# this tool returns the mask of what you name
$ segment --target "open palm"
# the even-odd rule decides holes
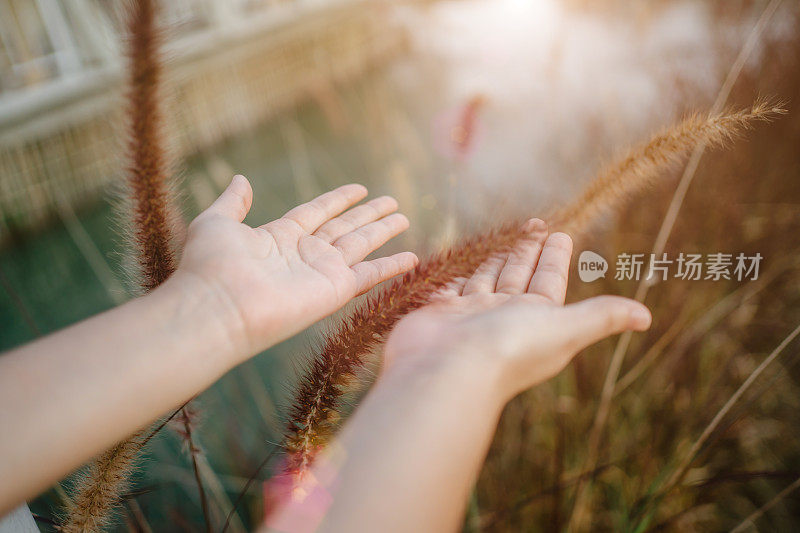
[[[428,364],[430,360],[442,361],[451,358],[459,365],[470,365],[486,376],[496,376],[503,394],[509,397],[529,387],[553,377],[565,367],[579,350],[610,335],[629,329],[643,330],[650,326],[650,314],[646,307],[636,301],[614,296],[601,296],[564,306],[572,247],[571,238],[562,232],[548,236],[546,223],[534,218],[527,223],[528,235],[509,254],[493,257],[481,265],[470,279],[459,280],[442,292],[436,302],[410,314],[398,323],[388,339],[385,351],[387,372],[394,366]]]
[[[416,256],[409,251],[364,262],[365,257],[390,239],[408,228],[406,216],[392,213],[397,209],[396,200],[382,196],[344,212],[367,195],[367,189],[360,185],[345,185],[291,210],[279,219],[257,227],[251,227],[242,223],[252,203],[252,189],[244,176],[235,176],[231,184],[215,202],[192,222],[179,272],[196,277],[211,288],[213,294],[219,297],[243,334],[236,336],[246,339],[248,352],[258,351],[290,336],[337,310],[351,299],[383,281],[413,268],[417,262]]]

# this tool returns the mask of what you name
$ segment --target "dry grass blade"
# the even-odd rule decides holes
[[[648,370],[663,352],[665,347],[675,339],[679,334],[683,333],[674,350],[677,354],[684,353],[686,347],[708,333],[727,316],[744,304],[755,297],[768,286],[781,274],[790,268],[790,265],[778,265],[763,275],[755,282],[741,287],[715,303],[698,317],[692,317],[687,314],[683,313],[673,323],[666,334],[659,339],[637,362],[632,368],[617,381],[614,392],[614,396],[619,395]],[[685,329],[686,324],[691,321],[691,325]]]
[[[648,182],[658,169],[678,162],[697,146],[719,146],[751,129],[754,123],[769,121],[786,112],[781,106],[765,101],[757,101],[750,110],[734,112],[702,119],[694,115],[652,139],[649,143],[633,151],[618,164],[611,167],[590,186],[580,201],[557,216],[563,227],[569,231],[584,227],[595,218],[604,214],[619,203],[620,199],[638,191]],[[595,421],[589,436],[588,453],[584,470],[590,470],[597,461],[602,430],[608,417],[623,357],[631,337],[630,331],[621,337],[612,357],[606,377]],[[578,485],[575,507],[571,520],[571,530],[583,530],[588,516],[585,482]],[[637,292],[636,299],[641,300],[642,296]],[[648,286],[641,282],[640,287]],[[591,213],[591,217],[582,213]]]
[[[587,459],[584,466],[589,468],[597,463],[600,443],[609,412],[620,370],[632,337],[631,331],[621,335],[613,353],[602,389],[600,401],[589,436]],[[772,0],[765,7],[730,69],[718,93],[711,111],[712,114],[720,113],[725,107],[731,92],[747,62],[758,44],[762,34],[781,4],[783,0]],[[653,254],[658,255],[662,253],[676,221],[684,200],[707,147],[704,142],[695,146],[674,193],[653,245]],[[584,530],[590,519],[591,509],[588,503],[588,490],[585,483],[579,483],[577,488],[568,530]],[[633,298],[642,303],[646,297],[649,287],[648,283],[640,282]]]
[[[665,494],[674,488],[683,478],[702,447],[723,419],[731,409],[765,370],[800,333],[800,325],[798,325],[762,362],[747,378],[728,400],[706,427],[674,472],[665,485],[663,492]]]
[[[731,530],[731,533],[738,533],[746,530],[748,525],[754,528],[755,521],[757,520],[783,499],[800,487],[800,478],[799,478],[785,488],[767,503],[755,511],[741,522],[741,523]]]

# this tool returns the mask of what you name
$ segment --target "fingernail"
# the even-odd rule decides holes
[[[533,218],[528,220],[524,225],[523,230],[527,232],[538,232],[547,231],[547,224],[542,220],[537,218]]]

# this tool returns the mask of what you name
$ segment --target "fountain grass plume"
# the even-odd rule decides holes
[[[612,213],[633,196],[643,191],[654,183],[666,169],[683,161],[694,147],[703,144],[712,147],[722,146],[749,130],[758,122],[766,122],[786,113],[781,104],[759,99],[750,109],[705,116],[694,114],[654,136],[648,142],[635,147],[614,163],[606,167],[586,188],[578,200],[559,210],[548,218],[553,227],[571,234],[580,234],[604,215]]]
[[[129,241],[134,251],[138,267],[138,283],[144,291],[152,290],[168,278],[176,269],[176,256],[174,248],[176,209],[169,178],[171,174],[164,140],[162,107],[159,93],[163,67],[159,55],[161,36],[155,22],[157,7],[155,0],[137,0],[129,11],[127,19],[130,38],[129,47],[129,79],[128,108],[129,134],[127,179],[129,207],[131,216]]]
[[[175,271],[177,263],[175,245],[179,215],[169,178],[172,174],[165,146],[160,89],[162,66],[160,55],[161,35],[156,23],[158,8],[156,0],[136,0],[129,5],[126,14],[128,40],[128,154],[126,207],[125,213],[130,215],[126,234],[135,264],[134,276],[139,289],[148,292],[161,284]],[[96,458],[74,486],[63,527],[63,531],[96,531],[108,524],[122,492],[129,486],[128,478],[135,466],[135,461],[146,440],[143,432],[119,443]],[[197,473],[196,445],[193,441],[189,414],[184,406],[182,410],[183,431],[179,434],[186,442],[194,468]],[[208,517],[202,480],[196,476],[204,513]]]
[[[73,489],[73,495],[67,507],[67,519],[59,530],[65,533],[80,533],[100,531],[111,523],[111,512],[120,502],[121,496],[130,486],[129,478],[135,466],[135,461],[140,449],[140,435],[119,443],[95,459],[77,480]]]
[[[338,418],[339,399],[364,363],[364,356],[380,344],[400,318],[429,302],[435,293],[456,278],[470,275],[478,265],[494,254],[510,249],[526,232],[522,224],[514,222],[469,239],[448,251],[435,255],[422,263],[414,270],[369,297],[360,305],[326,338],[319,354],[311,363],[310,369],[302,378],[290,411],[286,445],[289,455],[288,470],[298,474],[308,467],[315,451],[323,444],[333,429]]]

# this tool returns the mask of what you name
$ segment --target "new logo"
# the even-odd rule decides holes
[[[594,252],[586,250],[581,253],[579,257],[578,272],[580,279],[584,282],[591,282],[600,278],[604,278],[605,274],[608,270],[608,262],[601,256]]]

